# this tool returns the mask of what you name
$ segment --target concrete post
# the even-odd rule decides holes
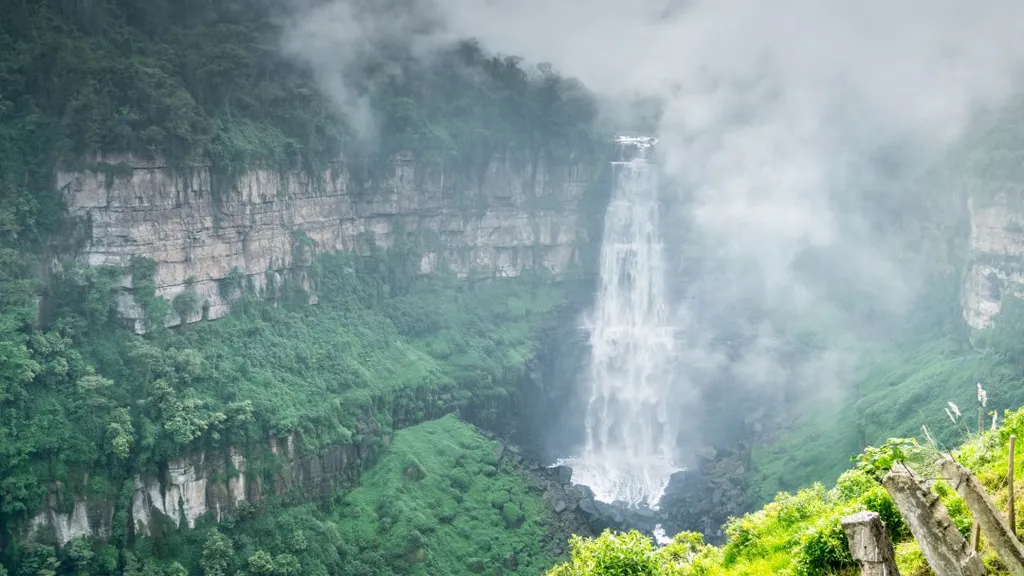
[[[861,512],[856,514],[842,518],[841,524],[846,535],[851,554],[860,567],[862,576],[899,576],[899,572],[895,562],[893,546],[878,512]]]
[[[1003,515],[996,507],[987,493],[970,471],[947,456],[939,462],[940,470],[956,491],[964,500],[981,529],[985,534],[988,542],[992,545],[1010,573],[1015,576],[1024,576],[1024,548],[1012,532]]]
[[[892,498],[919,545],[935,576],[985,576],[986,570],[980,559],[957,529],[938,495],[929,490],[914,472],[904,465],[898,465],[883,478],[883,485]]]

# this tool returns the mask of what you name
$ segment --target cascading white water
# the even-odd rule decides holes
[[[667,410],[675,334],[668,322],[663,250],[660,238],[656,170],[644,156],[653,141],[649,139],[619,139],[623,144],[640,150],[641,155],[627,162],[614,162],[615,186],[606,214],[600,261],[600,285],[595,309],[586,322],[590,333],[591,355],[589,376],[590,398],[586,420],[586,443],[582,455],[567,462],[574,468],[574,482],[591,487],[597,499],[606,502],[623,501],[631,505],[656,506],[672,474],[679,470],[673,463],[677,435]]]

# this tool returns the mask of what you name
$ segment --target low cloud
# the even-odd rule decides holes
[[[765,392],[812,388],[842,389],[843,372],[853,363],[843,342],[822,337],[815,354],[792,360],[780,341],[797,327],[825,316],[855,323],[857,314],[835,293],[856,293],[882,316],[898,318],[911,303],[921,278],[898,234],[878,231],[878,198],[904,194],[958,137],[977,112],[999,105],[1019,90],[1024,56],[1024,4],[1016,0],[915,0],[842,2],[823,0],[412,0],[382,4],[336,0],[297,11],[285,37],[286,51],[312,66],[347,117],[364,132],[373,129],[368,104],[345,71],[354,56],[394,42],[404,43],[420,58],[459,38],[476,37],[490,51],[521,56],[531,63],[550,62],[562,73],[579,78],[603,100],[607,114],[627,127],[641,125],[629,104],[640,97],[659,102],[661,114],[657,124],[661,175],[671,209],[662,222],[673,298],[673,320],[688,346],[676,366],[680,372],[715,373],[704,380]],[[890,218],[930,219],[926,203],[917,198],[891,204]],[[679,377],[676,386],[694,387],[693,378]],[[692,400],[693,389],[675,396]]]

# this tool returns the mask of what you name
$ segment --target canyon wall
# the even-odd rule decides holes
[[[291,265],[297,242],[311,242],[315,251],[363,251],[372,243],[383,249],[413,238],[423,251],[420,272],[427,275],[443,268],[464,277],[514,277],[529,269],[546,269],[557,277],[565,274],[578,259],[577,242],[583,238],[578,204],[594,178],[580,164],[516,166],[504,156],[495,156],[475,185],[457,187],[445,182],[443,171],[426,169],[407,154],[393,160],[389,176],[367,190],[356,183],[342,161],[317,174],[254,170],[220,186],[209,166],[172,170],[160,162],[147,162],[132,158],[104,158],[104,170],[62,171],[56,176],[72,217],[84,219],[90,232],[80,257],[91,265],[127,266],[134,255],[154,259],[157,294],[170,300],[191,286],[203,308],[185,321],[220,318],[229,308],[218,283],[236,270],[249,277],[258,290]],[[119,303],[120,312],[141,330],[141,312],[127,292]],[[168,322],[171,326],[182,322],[175,313]],[[131,288],[129,275],[124,276],[124,288]]]

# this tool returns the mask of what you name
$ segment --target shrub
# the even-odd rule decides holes
[[[860,501],[867,510],[877,512],[884,524],[892,542],[898,542],[910,536],[909,529],[895,504],[883,487],[876,485],[861,497]]]
[[[509,502],[502,507],[502,518],[504,521],[506,528],[513,528],[518,526],[523,518],[523,515],[519,507],[513,503]]]
[[[606,529],[599,537],[592,539],[585,539],[575,536],[571,541],[571,559],[550,572],[548,576],[655,576],[662,573],[661,563],[651,540],[637,531],[617,535]]]
[[[801,576],[823,576],[854,565],[854,561],[850,553],[846,537],[840,523],[840,514],[833,514],[821,520],[808,532],[801,538],[795,559],[796,573]]]

